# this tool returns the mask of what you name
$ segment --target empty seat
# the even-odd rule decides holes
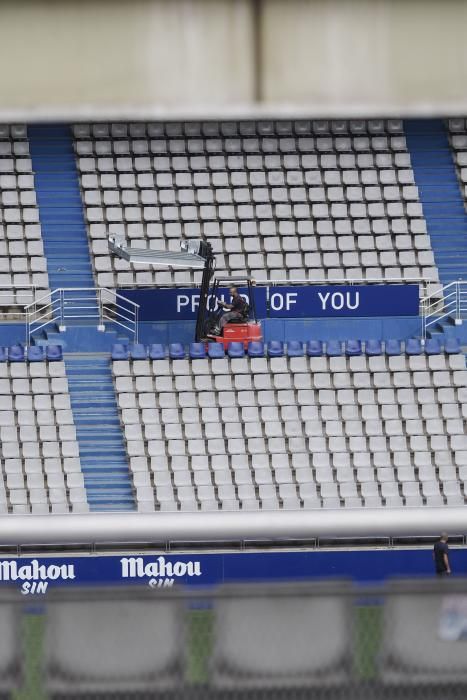
[[[342,353],[342,347],[340,341],[332,340],[331,340],[327,342],[326,347],[326,354],[330,357],[336,357],[341,355]]]
[[[166,356],[166,354],[164,346],[160,344],[151,344],[149,348],[149,358],[152,360],[163,360]]]
[[[371,339],[366,341],[365,346],[365,351],[367,355],[372,356],[378,356],[382,354],[382,341],[375,339]]]
[[[198,343],[191,343],[189,349],[189,355],[191,359],[202,359],[206,357],[206,353],[205,344],[197,342]]]
[[[169,346],[169,357],[174,360],[179,360],[185,358],[185,349],[181,343],[171,343]]]
[[[223,358],[225,354],[224,347],[222,343],[208,343],[208,354],[211,359],[222,358]]]
[[[357,340],[348,340],[345,344],[345,354],[349,356],[357,356],[362,354],[361,342]]]
[[[387,685],[410,688],[423,688],[436,687],[441,694],[443,689],[464,684],[467,680],[464,649],[461,643],[452,641],[445,635],[455,628],[448,621],[450,608],[455,609],[457,599],[462,604],[461,599],[455,595],[443,596],[425,591],[418,581],[417,586],[418,596],[404,594],[402,585],[396,583],[392,584],[384,606],[384,618],[380,677],[382,682]]]
[[[401,344],[399,340],[393,339],[388,339],[385,344],[385,351],[387,355],[392,356],[396,356],[401,354]]]
[[[228,345],[228,353],[229,357],[234,358],[239,358],[244,356],[244,346],[242,342],[230,342]]]
[[[273,340],[268,343],[267,347],[268,357],[282,357],[284,354],[283,342],[279,341],[275,341]]]
[[[248,343],[248,357],[264,357],[264,344],[259,341],[252,341]]]
[[[145,345],[136,343],[130,346],[130,357],[134,360],[142,360],[146,359],[147,355],[147,349]]]
[[[128,356],[128,346],[121,344],[114,344],[112,347],[112,353],[111,351],[112,360],[125,360]]]
[[[344,596],[334,597],[330,588],[328,595],[313,597],[311,587],[307,596],[306,588],[289,596],[274,599],[274,586],[270,586],[267,597],[248,588],[247,595],[237,596],[226,587],[224,595],[216,600],[214,620],[214,634],[213,655],[211,660],[212,682],[216,690],[242,692],[261,690],[282,693],[292,689],[331,688],[342,687],[349,678],[348,665],[345,661],[349,639],[349,599]]]
[[[309,340],[306,345],[306,351],[308,356],[313,357],[320,357],[323,353],[322,342],[317,340]]]
[[[67,696],[76,692],[101,697],[117,692],[129,695],[172,691],[180,687],[183,668],[183,647],[184,643],[180,601],[164,596],[156,600],[145,595],[131,601],[115,592],[112,597],[90,589],[85,599],[68,599],[64,596],[59,596],[47,606],[45,621],[46,629],[44,654],[45,658],[46,687],[49,694]]]

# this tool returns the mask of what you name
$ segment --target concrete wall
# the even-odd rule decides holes
[[[43,115],[101,112],[116,116],[120,113],[166,114],[175,109],[204,110],[208,105],[221,107],[252,103],[254,92],[252,10],[249,0],[116,0],[112,2],[108,0],[4,0],[0,5],[0,57],[3,68],[0,72],[0,109],[6,114],[32,109]]]
[[[87,116],[152,118],[201,114],[208,116],[231,114],[308,114],[316,116],[362,114],[467,113],[467,3],[463,0],[272,0],[50,0],[3,0],[0,4],[0,119],[31,118],[31,109],[37,117],[53,118]]]
[[[467,43],[464,36],[467,23],[467,3],[462,0],[340,0],[267,0],[264,5],[261,39],[263,64],[262,97],[266,103],[288,102],[297,105],[323,106],[327,112],[338,112],[344,107],[347,111],[359,113],[362,109],[404,112],[455,108],[458,104],[465,109],[467,104]]]

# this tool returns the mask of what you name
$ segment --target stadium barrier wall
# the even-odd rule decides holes
[[[323,341],[335,340],[344,341],[351,338],[363,341],[370,339],[386,340],[391,339],[405,340],[412,337],[421,335],[421,326],[419,318],[411,317],[387,317],[383,318],[370,318],[336,319],[324,318],[320,319],[270,318],[261,321],[264,341],[278,340],[284,342],[295,340],[305,342],[311,339],[317,339]],[[168,344],[174,342],[180,342],[186,345],[194,341],[195,329],[195,321],[166,321],[164,322],[140,322],[139,327],[139,342],[148,345],[152,343]],[[467,324],[455,328],[455,337],[467,336],[463,328],[467,328]],[[78,347],[84,352],[88,351],[90,343],[86,340]]]
[[[330,285],[310,285],[300,286],[257,286],[254,291],[256,314],[259,319],[276,318],[350,318],[396,316],[419,317],[420,288],[418,284]],[[119,289],[118,294],[139,305],[139,321],[175,321],[194,320],[198,311],[199,295],[199,288],[149,288],[136,290]],[[224,301],[229,301],[230,296],[227,289],[222,289],[218,296]],[[246,288],[240,288],[240,293],[249,301]]]
[[[24,595],[44,594],[52,588],[97,585],[142,585],[153,589],[170,588],[174,586],[205,587],[224,583],[306,581],[332,578],[352,580],[357,583],[381,583],[397,576],[431,578],[435,576],[430,548],[413,549],[367,549],[247,552],[215,552],[168,554],[164,552],[148,554],[128,553],[113,555],[66,555],[50,557],[0,558],[0,586],[14,586]],[[450,560],[454,576],[467,576],[467,549],[451,548]]]

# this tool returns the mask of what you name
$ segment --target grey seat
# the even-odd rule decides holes
[[[179,601],[167,597],[139,596],[137,600],[128,600],[128,595],[119,597],[116,592],[113,598],[96,591],[90,591],[85,600],[68,600],[63,596],[47,606],[46,617],[45,655],[46,687],[48,692],[66,697],[76,692],[89,694],[98,697],[118,692],[133,693],[165,691],[180,687],[183,664],[183,626]]]
[[[465,652],[462,642],[449,642],[448,625],[443,625],[442,618],[449,616],[449,607],[455,605],[457,596],[445,596],[426,592],[418,581],[417,586],[417,595],[404,595],[402,587],[395,582],[391,587],[384,606],[384,616],[382,650],[380,666],[380,679],[384,684],[410,687],[425,688],[433,685],[439,688],[467,682],[467,671],[465,665]],[[462,596],[458,602],[462,603]]]
[[[274,599],[274,586],[269,586],[267,597],[249,588],[241,597],[235,597],[235,590],[225,587],[223,596],[217,599],[214,614],[214,637],[213,654],[211,659],[212,683],[217,690],[253,691],[264,690],[282,692],[293,688],[340,687],[348,680],[350,668],[348,660],[347,644],[349,640],[349,598],[333,596],[331,591],[326,596],[312,597],[312,587],[292,595]]]

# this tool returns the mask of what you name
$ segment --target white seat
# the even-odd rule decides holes
[[[273,597],[261,599],[253,593],[246,598],[224,597],[218,600],[215,611],[215,633],[217,641],[212,662],[213,684],[215,688],[225,690],[235,687],[245,690],[259,686],[271,689],[279,686],[284,689],[297,686],[297,677],[301,679],[298,684],[304,687],[312,687],[317,685],[338,686],[345,682],[346,676],[341,661],[347,638],[345,630],[346,606],[345,598],[336,599],[331,595],[318,600],[310,596],[299,595],[282,599],[280,606]],[[317,640],[316,631],[327,618],[327,635],[318,635],[323,641],[319,644],[294,644],[293,639],[307,639],[313,629],[313,639]],[[273,629],[291,630],[282,638],[288,640],[288,644],[278,644],[274,639]],[[322,667],[322,659],[326,659],[327,673],[325,677],[319,671]],[[255,622],[247,634],[245,624],[246,619]],[[248,675],[243,674],[246,665],[250,670]],[[231,648],[237,649],[233,659]],[[302,650],[297,656],[298,647]],[[229,664],[224,663],[228,656]]]
[[[428,684],[433,683],[439,687],[453,683],[465,683],[466,676],[462,648],[452,643],[447,643],[443,637],[442,615],[448,615],[448,600],[442,606],[439,596],[423,592],[416,596],[404,594],[399,589],[397,584],[393,584],[393,593],[387,596],[384,612],[383,642],[380,677],[384,684],[414,687],[421,683]],[[416,643],[420,638],[424,640],[423,644]]]

